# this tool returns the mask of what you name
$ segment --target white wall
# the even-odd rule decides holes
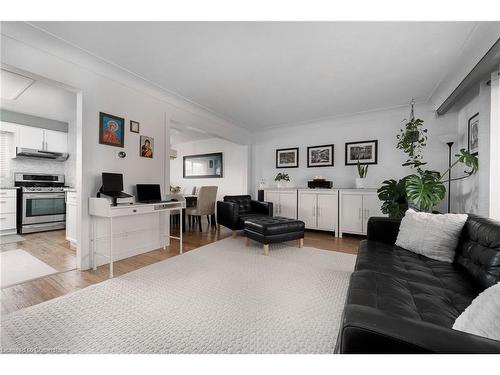
[[[485,216],[489,216],[489,172],[490,128],[490,87],[484,82],[463,103],[458,103],[455,110],[458,111],[458,145],[457,149],[468,149],[468,120],[477,113],[479,113],[479,170],[477,174],[455,183],[458,191],[458,197],[454,209],[461,212],[470,212]],[[457,168],[454,172],[453,177],[463,176],[461,168]]]
[[[396,135],[404,123],[401,121],[409,116],[409,108],[401,108],[333,119],[291,128],[280,128],[265,132],[259,133],[254,136],[255,144],[252,148],[252,193],[256,192],[260,179],[264,177],[267,187],[275,186],[274,177],[278,172],[287,172],[290,176],[292,186],[303,187],[307,185],[307,181],[319,174],[333,182],[335,187],[344,188],[354,187],[357,171],[355,166],[345,166],[345,143],[355,141],[378,140],[378,164],[369,166],[367,178],[368,187],[378,188],[385,179],[400,178],[411,173],[410,168],[400,166],[406,159],[403,152],[395,148],[397,142]],[[439,135],[456,132],[456,113],[436,118],[432,108],[428,106],[416,105],[416,116],[422,118],[428,131],[429,141],[424,153],[424,160],[429,162],[427,168],[442,171],[446,170],[448,159],[448,147],[439,141]],[[334,167],[312,168],[307,168],[307,146],[330,144],[335,144],[334,161]],[[275,169],[275,155],[277,148],[299,147],[299,168]],[[439,209],[444,210],[443,204]]]
[[[218,186],[218,197],[219,199],[226,195],[230,195],[247,194],[247,160],[248,146],[241,145],[218,138],[212,138],[185,143],[177,144],[172,147],[178,151],[178,157],[170,162],[170,181],[171,185],[184,187],[184,192],[191,193],[193,186],[211,185]],[[184,156],[199,154],[214,153],[217,152],[223,152],[223,178],[213,178],[187,179],[183,178],[183,169],[182,165]]]
[[[137,183],[159,183],[163,186],[169,184],[168,141],[168,130],[167,125],[171,119],[203,129],[211,133],[246,142],[248,137],[247,132],[207,112],[169,96],[157,88],[129,74],[114,67],[23,23],[2,23],[1,34],[1,62],[58,82],[78,92],[77,113],[81,112],[81,123],[77,123],[77,148],[81,147],[81,165],[77,165],[77,170],[81,170],[81,174],[77,174],[77,185],[79,204],[79,221],[78,266],[84,269],[88,268],[90,239],[90,218],[88,214],[88,198],[95,195],[100,183],[100,174],[104,171],[124,173],[125,191],[133,192],[132,186]],[[98,120],[100,111],[117,115],[126,119],[125,145],[124,149],[98,144]],[[128,131],[129,119],[140,121],[141,133],[155,138],[155,159],[139,158],[139,135]],[[120,160],[116,155],[119,150],[127,151],[128,157]]]

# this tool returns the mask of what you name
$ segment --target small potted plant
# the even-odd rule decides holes
[[[288,174],[286,173],[281,173],[281,172],[276,175],[275,180],[277,182],[278,188],[284,187],[283,186],[283,182],[290,182],[290,178]]]
[[[355,179],[355,184],[356,188],[360,189],[366,187],[366,178],[368,167],[368,165],[361,165],[359,159],[358,160],[357,167],[358,175],[359,177]]]

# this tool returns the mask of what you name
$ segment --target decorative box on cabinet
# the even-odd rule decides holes
[[[16,214],[17,212],[17,189],[0,189],[0,235],[16,234],[17,230]]]
[[[343,233],[348,233],[366,235],[367,231],[367,223],[370,216],[386,216],[381,211],[381,204],[382,204],[377,195],[376,189],[341,189],[339,195],[339,229],[338,234],[341,238]]]
[[[295,219],[297,218],[297,189],[268,189],[270,190],[265,190],[264,199],[267,202],[273,202],[273,216],[278,216]]]
[[[300,189],[298,192],[298,219],[304,221],[306,229],[312,229],[338,232],[338,189],[332,189],[318,190],[314,189]]]

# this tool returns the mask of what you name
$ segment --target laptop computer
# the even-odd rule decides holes
[[[136,184],[137,194],[137,202],[142,203],[157,203],[168,202],[161,199],[161,190],[159,184]]]

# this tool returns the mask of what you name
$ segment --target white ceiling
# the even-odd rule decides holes
[[[250,130],[300,123],[325,118],[404,105],[413,97],[420,102],[427,101],[452,63],[457,59],[476,23],[472,22],[192,22],[34,22],[33,24],[93,54],[132,72],[178,95],[186,98]]]
[[[36,80],[33,84],[16,99],[12,100],[2,98],[0,102],[0,108],[12,111],[55,120],[67,122],[74,121],[76,114],[76,97],[74,93],[63,89],[40,80]],[[2,81],[0,75],[0,91]]]

